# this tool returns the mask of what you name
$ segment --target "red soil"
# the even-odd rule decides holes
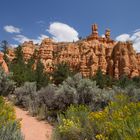
[[[25,136],[25,140],[50,140],[51,138],[52,132],[52,128],[53,130],[52,126],[45,121],[40,121],[36,119],[36,118],[29,115],[27,111],[23,111],[23,110],[17,107],[15,107],[16,115],[18,119],[21,119],[21,130],[24,136]]]

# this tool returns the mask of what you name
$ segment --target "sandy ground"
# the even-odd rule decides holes
[[[25,137],[25,140],[50,140],[51,138],[52,130],[52,126],[46,122],[44,121],[38,121],[35,117],[31,117],[28,113],[27,111],[23,111],[23,110],[17,107],[15,107],[16,115],[18,119],[22,119],[21,122],[21,130]]]

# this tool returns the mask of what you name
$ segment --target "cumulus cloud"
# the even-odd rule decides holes
[[[117,41],[122,41],[123,42],[131,40],[130,39],[130,35],[128,34],[123,34],[121,35],[120,35],[117,37],[116,38]]]
[[[47,38],[49,37],[43,34],[41,34],[41,35],[36,38],[38,39],[32,39],[27,37],[23,35],[16,35],[13,39],[18,42],[20,43],[24,43],[26,41],[32,41],[36,44],[40,44],[43,39]]]
[[[124,34],[120,35],[117,37],[116,38],[117,41],[122,41],[123,42],[128,41],[132,41],[133,43],[134,49],[138,52],[140,52],[140,30],[138,29],[134,31],[133,34]]]
[[[22,30],[18,28],[11,25],[6,25],[5,27],[4,25],[4,30],[9,33],[20,33],[21,31]]]
[[[41,41],[42,40],[46,38],[48,38],[48,36],[43,34],[41,34],[38,38],[37,40]]]
[[[27,37],[23,35],[16,35],[13,39],[18,42],[21,43],[26,42],[24,41],[28,41],[31,40]]]
[[[53,39],[56,41],[61,42],[65,41],[68,42],[77,41],[78,39],[78,32],[73,28],[66,24],[58,22],[54,22],[50,24],[49,29],[46,30],[51,34]]]
[[[19,46],[16,44],[10,44],[11,49],[12,48],[15,48]]]

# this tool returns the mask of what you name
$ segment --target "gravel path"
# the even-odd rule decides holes
[[[28,113],[27,111],[23,111],[23,110],[17,107],[15,107],[16,115],[18,119],[22,119],[21,124],[21,130],[25,137],[25,140],[50,140],[51,138],[52,130],[52,126],[46,122],[44,121],[38,121],[35,117],[31,117]]]

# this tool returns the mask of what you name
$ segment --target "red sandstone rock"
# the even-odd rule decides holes
[[[7,73],[9,72],[8,67],[6,63],[3,58],[3,54],[4,55],[1,51],[0,54],[0,64],[4,71]]]
[[[35,51],[37,53],[33,56],[36,62],[39,58],[40,59],[44,66],[46,72],[52,72],[56,64],[64,62],[68,63],[71,69],[73,70],[77,70],[82,73],[86,77],[95,75],[98,69],[101,69],[104,74],[108,74],[116,78],[118,78],[122,75],[128,75],[129,77],[140,76],[140,54],[136,54],[136,53],[133,48],[133,44],[130,42],[124,42],[126,43],[119,42],[115,42],[115,41],[111,39],[110,31],[108,28],[105,32],[105,36],[101,38],[98,34],[98,28],[97,24],[93,24],[95,25],[92,25],[92,31],[91,35],[84,39],[76,42],[71,43],[63,42],[57,43],[52,40],[53,39],[48,38],[44,39],[41,44],[37,47],[34,45],[32,41],[26,42],[22,44],[24,57],[25,61],[26,61],[32,57]],[[12,60],[14,56],[12,50],[9,54],[9,56]]]

